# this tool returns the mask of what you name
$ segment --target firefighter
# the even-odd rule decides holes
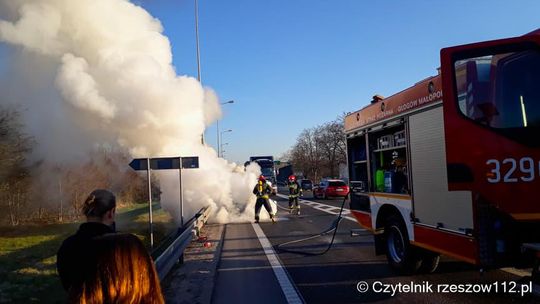
[[[272,192],[272,188],[266,181],[265,177],[262,175],[260,175],[257,185],[254,187],[253,192],[257,197],[255,208],[255,223],[259,223],[259,216],[261,208],[263,205],[269,214],[273,224],[275,220],[270,204],[269,200],[269,196]]]
[[[300,215],[300,207],[298,201],[298,196],[302,194],[302,190],[300,185],[297,181],[295,176],[291,175],[288,179],[288,184],[287,184],[289,191],[289,212],[292,214],[295,209],[297,214]]]

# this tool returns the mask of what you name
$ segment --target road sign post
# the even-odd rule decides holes
[[[182,169],[194,169],[199,168],[199,158],[195,156],[196,157],[173,157],[151,158],[142,158],[134,159],[130,162],[129,166],[136,171],[145,170],[147,171],[148,188],[149,198],[149,223],[150,227],[149,231],[150,235],[150,244],[153,249],[153,228],[152,205],[151,173],[151,170],[160,170],[179,169],[179,199],[180,227],[183,227],[184,223],[183,218],[183,198]]]
[[[152,198],[151,179],[150,158],[147,158],[147,172],[148,190],[149,210],[149,224],[150,244],[150,245],[152,249],[154,244],[153,233],[153,225]]]
[[[182,227],[184,226],[183,217],[183,196],[182,173],[182,159],[180,156],[179,161],[179,200],[180,206],[179,204],[180,212],[180,226]]]

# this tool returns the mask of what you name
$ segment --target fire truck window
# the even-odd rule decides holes
[[[516,53],[498,59],[497,68],[496,103],[500,110],[501,114],[495,122],[494,127],[499,128],[517,128],[540,127],[540,90],[538,86],[540,83],[540,53],[533,51]]]
[[[487,56],[472,59],[465,61],[460,61],[456,63],[456,80],[458,91],[458,100],[460,111],[469,118],[478,122],[490,125],[494,115],[498,115],[496,107],[490,97],[490,76],[491,56]]]
[[[533,147],[540,147],[540,142],[537,135],[540,131],[540,79],[540,51],[528,49],[524,51],[509,52],[459,60],[454,63],[457,100],[460,112],[467,118],[490,129],[499,134],[520,143]],[[522,49],[528,46],[521,46]]]
[[[534,127],[540,127],[540,91],[537,86],[540,81],[540,53],[536,51],[526,51],[522,52],[509,53],[485,56],[460,60],[455,63],[455,71],[459,109],[467,117],[477,122],[495,129],[516,129]]]

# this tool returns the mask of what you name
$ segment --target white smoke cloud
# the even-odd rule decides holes
[[[19,60],[13,65],[20,68],[19,83],[9,85],[14,91],[12,98],[25,105],[25,115],[31,132],[37,139],[42,156],[51,161],[75,160],[96,145],[120,146],[129,150],[133,157],[182,156],[200,156],[200,169],[184,171],[184,200],[188,216],[206,205],[213,205],[216,220],[222,222],[252,219],[253,209],[245,206],[253,203],[252,188],[260,171],[257,167],[244,168],[218,158],[214,150],[199,143],[206,127],[221,116],[218,95],[209,88],[204,89],[199,82],[191,77],[177,75],[172,64],[172,55],[169,40],[163,35],[161,23],[142,8],[124,0],[50,0],[46,1],[20,0],[0,0],[0,41],[12,46],[20,52],[10,60]],[[172,173],[164,173],[171,178],[160,178],[165,188],[164,200],[173,214],[177,204],[178,176]]]
[[[112,119],[115,115],[115,106],[101,96],[96,86],[96,82],[92,76],[87,72],[88,65],[85,59],[76,57],[71,54],[65,54],[62,58],[62,64],[58,72],[57,80],[57,84],[67,102],[71,102],[75,106],[81,108],[82,111],[89,111],[107,119]]]
[[[205,125],[209,125],[216,121],[217,119],[221,119],[222,113],[217,94],[210,88],[206,88],[205,91],[205,99],[204,97],[205,103]]]

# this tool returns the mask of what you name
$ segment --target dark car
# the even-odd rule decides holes
[[[301,179],[300,181],[300,185],[301,189],[305,191],[306,190],[313,190],[313,184],[311,180],[307,179]]]
[[[313,186],[313,198],[322,198],[326,199],[330,197],[348,197],[349,190],[349,186],[342,180],[332,179],[327,180],[323,180],[320,184]]]

